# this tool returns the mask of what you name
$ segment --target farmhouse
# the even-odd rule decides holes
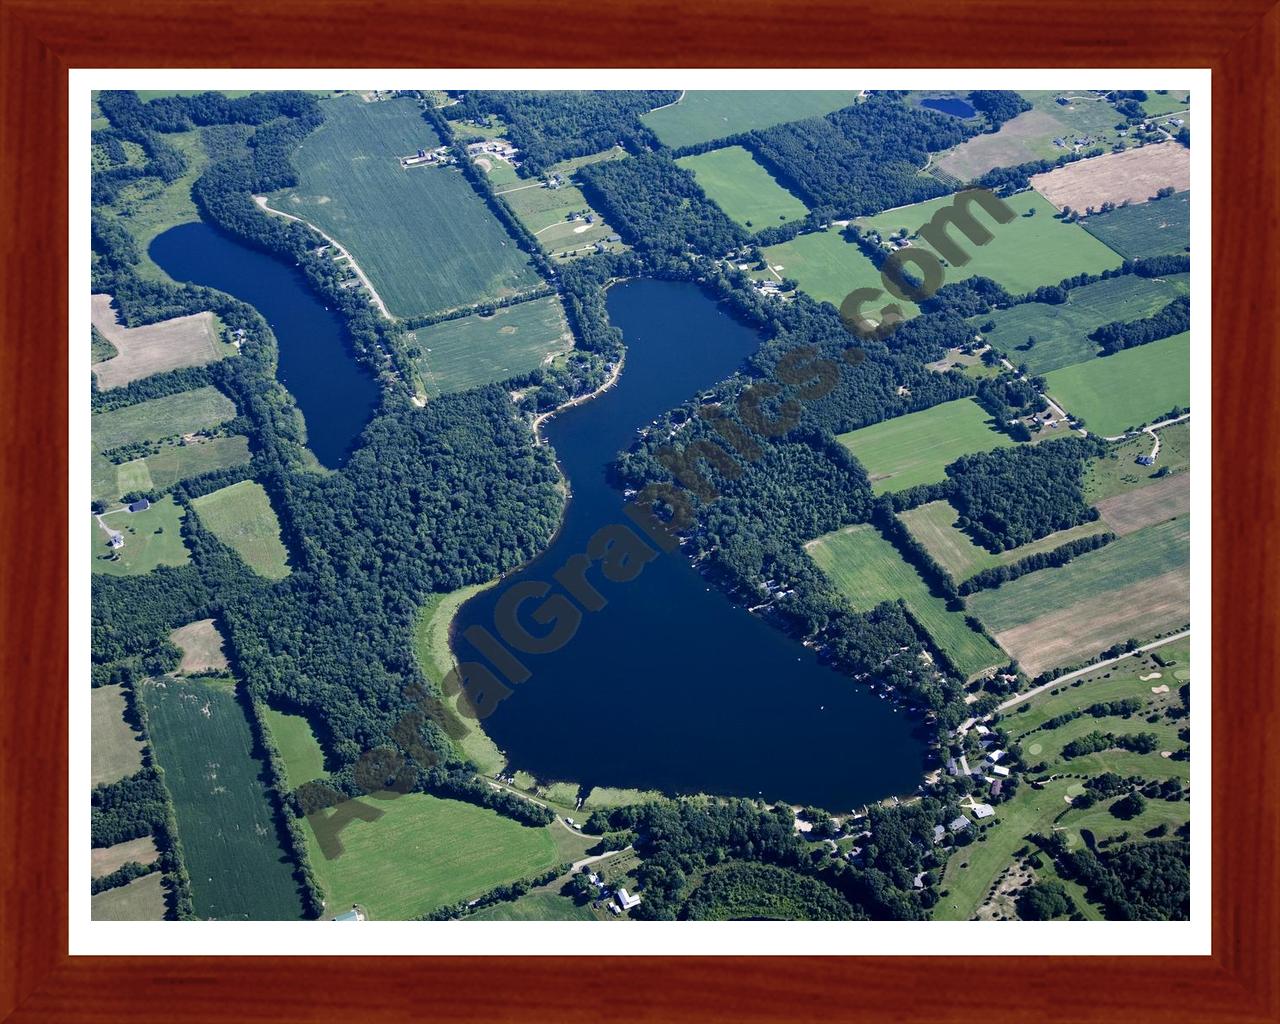
[[[615,895],[618,904],[622,910],[629,910],[640,904],[642,897],[638,894],[629,894],[625,888],[620,888]]]
[[[1150,466],[1155,464],[1156,460],[1156,456],[1152,455],[1139,455],[1136,460],[1137,464],[1145,466]]]
[[[128,511],[133,513],[145,511],[150,507],[150,503],[148,499],[142,498],[128,505]]]
[[[959,832],[969,828],[970,822],[963,814],[948,824],[948,829],[953,832]]]

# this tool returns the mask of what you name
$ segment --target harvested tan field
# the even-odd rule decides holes
[[[152,863],[158,856],[159,852],[152,836],[148,835],[104,848],[94,848],[92,852],[92,878],[98,878],[112,873],[131,861],[144,865]]]
[[[91,920],[143,921],[143,920],[164,920],[166,909],[162,872],[157,871],[132,881],[124,886],[108,890],[93,896],[91,903]]]
[[[1103,500],[1096,505],[1106,526],[1120,537],[1150,525],[1181,515],[1189,514],[1190,508],[1190,473],[1180,473],[1162,479],[1146,486]]]
[[[1074,210],[1083,211],[1090,207],[1099,208],[1105,201],[1117,204],[1147,202],[1160,188],[1173,187],[1176,192],[1190,188],[1190,150],[1177,142],[1166,142],[1077,161],[1043,174],[1033,175],[1030,180],[1033,187],[1059,209],[1069,206]]]
[[[220,359],[231,349],[220,341],[212,312],[202,312],[136,328],[128,328],[119,323],[109,295],[96,293],[92,298],[91,317],[93,325],[120,353],[113,358],[94,364],[93,369],[101,389],[110,390],[157,373],[185,367],[204,365]]]
[[[1023,625],[993,635],[1001,647],[1019,661],[1024,671],[1033,677],[1049,668],[1080,662],[1116,643],[1132,637],[1143,640],[1186,624],[1189,620],[1190,567],[1183,567],[1044,616]]]
[[[190,623],[171,632],[170,640],[184,652],[178,670],[182,675],[198,672],[224,670],[228,668],[228,663],[223,647],[223,639],[212,618]]]
[[[998,132],[981,134],[965,141],[937,159],[936,164],[941,170],[967,182],[997,167],[1018,165],[1038,158],[1044,141],[1055,136],[1070,134],[1070,129],[1047,113],[1037,109],[1021,112],[1002,125]]]

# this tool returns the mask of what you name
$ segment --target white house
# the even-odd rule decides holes
[[[640,904],[641,900],[640,894],[630,895],[625,888],[619,888],[616,894],[615,898],[622,910],[629,910]]]

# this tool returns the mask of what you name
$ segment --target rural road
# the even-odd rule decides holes
[[[500,783],[485,779],[492,788],[506,791],[523,799],[550,810],[552,809],[549,805],[504,783]],[[597,838],[569,825],[560,814],[555,814],[556,820],[567,830],[573,834],[583,838]]]
[[[374,303],[386,319],[393,321],[395,320],[370,280],[345,247],[314,225],[297,216],[269,207],[266,196],[255,196],[254,201],[264,212],[302,223],[309,227],[337,249],[341,257],[345,257],[361,282],[368,291]]]
[[[1149,434],[1154,438],[1156,443],[1152,455],[1157,454],[1160,446],[1159,439],[1154,432],[1168,426],[1190,418],[1189,412],[1177,417],[1172,418],[1144,427],[1141,432]],[[1131,435],[1125,434],[1112,437],[1103,437],[1104,440],[1113,442],[1123,440]]]
[[[1152,650],[1189,636],[1191,632],[1189,629],[1143,646],[1114,658],[1103,660],[1058,677],[1051,681],[1009,699],[998,706],[996,711],[1003,711],[1050,689],[1055,688],[1072,679],[1120,661],[1126,658]]]

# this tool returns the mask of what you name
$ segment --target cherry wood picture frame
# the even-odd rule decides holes
[[[1280,8],[1265,0],[1126,4],[1089,0],[1058,6],[1015,0],[922,0],[909,6],[806,0],[732,6],[663,0],[594,3],[282,0],[263,6],[240,0],[0,0],[0,51],[4,72],[0,142],[0,214],[4,251],[0,361],[0,688],[0,1021],[359,1021],[654,1020],[1064,1021],[1280,1021],[1280,887],[1277,733],[1277,445],[1268,425],[1280,379],[1276,325],[1280,104]],[[570,67],[584,65],[626,67],[1211,67],[1213,74],[1213,952],[1208,957],[906,957],[756,958],[70,957],[67,951],[67,378],[67,71],[75,67]]]

